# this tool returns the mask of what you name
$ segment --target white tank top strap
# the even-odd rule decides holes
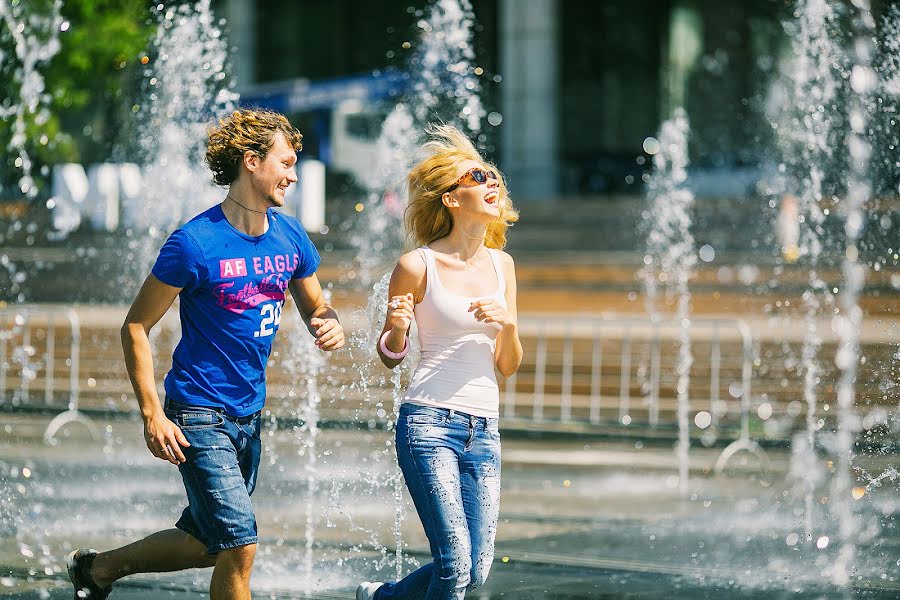
[[[431,249],[426,246],[423,246],[418,249],[424,259],[426,266],[426,288],[424,294],[427,296],[432,288],[432,282],[435,281],[435,270],[436,270],[434,258]]]
[[[499,250],[488,248],[489,253],[495,270],[498,283],[497,295],[501,297],[505,297],[506,285],[503,269],[500,259]]]

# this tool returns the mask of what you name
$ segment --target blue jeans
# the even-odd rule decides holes
[[[188,497],[188,506],[176,524],[177,528],[193,536],[205,545],[209,554],[216,554],[222,550],[257,543],[257,526],[250,498],[255,487],[261,450],[259,413],[241,418],[232,417],[217,409],[179,404],[167,399],[165,405],[165,415],[180,427],[190,446],[181,448],[186,460],[179,468]]]
[[[375,593],[374,600],[416,599],[439,600],[464,598],[466,590],[482,585],[486,579],[493,560],[495,536],[499,510],[501,465],[500,460],[500,438],[497,419],[472,416],[464,413],[406,403],[402,405],[396,430],[396,445],[400,467],[428,539],[433,560],[399,581],[386,583]]]

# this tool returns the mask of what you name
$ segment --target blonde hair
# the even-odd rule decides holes
[[[239,165],[246,151],[252,151],[263,161],[273,145],[276,132],[281,132],[289,144],[298,152],[302,149],[302,134],[292,126],[285,116],[273,111],[262,109],[241,109],[235,111],[229,116],[218,121],[217,125],[209,128],[206,161],[212,171],[215,183],[222,186],[227,186],[237,179],[239,172]]]
[[[518,220],[518,213],[513,207],[502,175],[494,165],[484,160],[469,139],[459,130],[451,125],[430,125],[427,131],[431,139],[422,146],[429,156],[414,166],[407,177],[409,200],[405,213],[405,225],[408,233],[417,246],[426,245],[451,233],[453,226],[453,219],[449,209],[442,203],[442,196],[458,179],[461,164],[469,160],[479,162],[498,175],[498,195],[499,217],[488,225],[484,242],[487,247],[502,249],[506,244],[506,232],[509,226]]]

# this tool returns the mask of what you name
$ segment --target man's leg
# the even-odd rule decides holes
[[[91,566],[91,576],[100,587],[107,587],[120,578],[137,573],[166,572],[195,568],[209,567],[217,564],[217,556],[207,554],[205,545],[192,536],[178,529],[171,529],[152,534],[144,539],[114,550],[98,553]]]
[[[261,447],[258,414],[251,421],[238,423],[229,420],[214,411],[200,407],[173,407],[167,404],[166,415],[181,428],[191,445],[184,449],[187,461],[179,466],[190,503],[174,529],[158,532],[130,545],[94,556],[92,563],[85,560],[83,570],[90,566],[89,581],[82,584],[77,573],[73,578],[76,588],[96,585],[104,595],[109,585],[121,578],[134,573],[175,571],[190,568],[216,566],[210,589],[211,598],[215,600],[249,599],[249,581],[256,550],[257,532],[250,497],[255,485]],[[226,531],[230,534],[224,540],[220,533]]]
[[[249,583],[254,559],[256,553],[257,543],[223,550],[218,555],[210,586],[210,600],[247,600],[251,599]]]

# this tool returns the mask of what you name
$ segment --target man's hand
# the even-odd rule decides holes
[[[328,317],[324,318],[314,317],[309,320],[309,329],[316,339],[314,344],[323,351],[329,351],[336,350],[344,346],[345,340],[344,331],[342,326],[336,317]]]
[[[160,414],[144,421],[144,435],[147,446],[151,453],[156,457],[176,465],[187,462],[181,450],[181,446],[188,447],[190,444],[179,427],[164,415]]]
[[[343,347],[345,340],[344,331],[333,308],[327,304],[317,277],[314,273],[308,277],[300,279],[292,279],[289,285],[289,289],[299,311],[307,325],[309,331],[316,339],[315,343],[317,347],[325,351],[331,351]]]

